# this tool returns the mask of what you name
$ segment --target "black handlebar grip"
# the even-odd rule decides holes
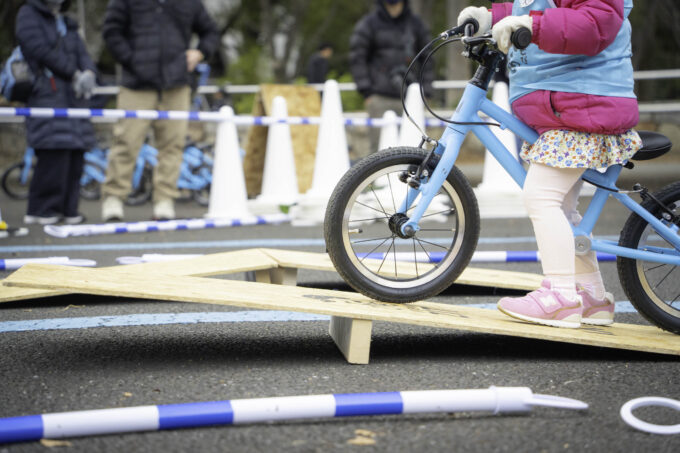
[[[472,18],[468,18],[464,23],[463,26],[463,30],[466,31],[468,25],[471,25],[473,29],[471,35],[472,35],[476,34],[479,29],[479,24],[477,20]]]
[[[532,40],[532,31],[525,27],[521,27],[512,33],[511,38],[512,45],[517,49],[521,50],[527,48],[531,44]]]

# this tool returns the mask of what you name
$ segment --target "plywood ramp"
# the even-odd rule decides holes
[[[274,269],[278,267],[278,263],[268,255],[259,249],[247,249],[206,255],[178,260],[155,262],[116,266],[105,268],[108,272],[121,272],[125,273],[136,272],[146,274],[153,274],[158,273],[167,275],[206,276],[224,275],[233,273]],[[69,291],[64,291],[0,286],[0,303],[56,296],[69,294]]]
[[[212,254],[178,260],[108,267],[108,272],[125,272],[155,273],[184,276],[204,276],[223,275],[241,272],[255,271],[258,282],[295,285],[297,269],[306,269],[335,272],[333,265],[327,254],[274,249],[246,249]],[[510,289],[531,290],[539,288],[542,277],[535,274],[488,269],[467,268],[454,283]],[[0,303],[34,299],[68,294],[68,291],[42,290],[23,288],[13,288],[0,286]],[[380,261],[376,259],[373,265],[378,268]]]
[[[252,309],[283,310],[331,315],[331,335],[351,363],[367,363],[371,331],[369,322],[381,321],[495,334],[507,335],[604,347],[680,355],[680,337],[650,326],[616,324],[610,327],[590,327],[578,329],[558,329],[515,321],[495,311],[428,302],[420,302],[400,305],[378,302],[355,293],[239,281],[177,276],[162,277],[158,274],[150,277],[136,272],[110,272],[105,269],[76,268],[63,266],[31,264],[20,269],[4,281],[6,285],[155,300],[226,305]]]

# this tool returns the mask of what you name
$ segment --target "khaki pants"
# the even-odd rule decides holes
[[[132,190],[132,176],[139,151],[145,140],[150,125],[153,126],[155,142],[158,149],[158,164],[153,173],[153,200],[172,199],[178,197],[177,184],[188,127],[187,120],[166,120],[122,119],[114,127],[114,142],[109,152],[106,179],[101,190],[105,196],[114,196],[124,199]],[[133,90],[121,87],[117,100],[118,108],[128,110],[173,110],[188,111],[190,104],[190,87],[185,86],[159,92],[152,90]]]
[[[403,110],[400,98],[391,98],[386,96],[373,94],[367,99],[366,108],[368,113],[371,118],[381,118],[386,111],[391,110],[395,112],[398,116],[402,115]],[[381,128],[377,127],[370,127],[369,134],[370,148],[368,154],[371,154],[379,150],[378,149],[380,138]]]

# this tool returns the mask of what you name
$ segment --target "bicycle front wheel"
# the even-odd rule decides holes
[[[421,200],[419,195],[405,214],[398,213],[399,205],[406,197],[409,186],[397,178],[403,172],[414,173],[427,154],[420,148],[399,147],[378,152],[359,162],[346,173],[336,187],[329,201],[325,216],[324,233],[328,253],[337,271],[351,287],[369,297],[386,302],[403,303],[424,299],[440,293],[454,281],[468,264],[476,247],[480,228],[478,205],[471,187],[464,175],[454,167],[419,222],[420,229],[413,238],[400,238],[398,225],[403,224]]]
[[[638,312],[650,322],[667,331],[680,334],[680,266],[619,257],[616,262],[620,281],[625,293]],[[678,255],[680,251],[656,234],[648,223],[636,214],[632,214],[628,219],[621,233],[619,245],[635,249],[646,249]],[[676,214],[680,216],[680,181],[665,187],[653,195]],[[662,209],[652,200],[647,200],[641,205],[657,218],[662,219]]]
[[[14,199],[27,199],[29,195],[30,182],[32,181],[33,169],[29,169],[29,173],[24,176],[24,170],[25,166],[23,162],[19,162],[12,165],[3,173],[1,181],[2,188],[8,196]]]

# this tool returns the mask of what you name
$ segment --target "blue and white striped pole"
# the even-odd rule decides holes
[[[236,219],[225,218],[205,219],[190,219],[159,221],[127,222],[100,224],[78,225],[46,225],[43,230],[49,235],[62,238],[73,236],[83,236],[109,234],[138,233],[143,232],[171,231],[205,229],[282,223],[290,221],[290,215],[282,213],[258,216],[253,216]]]
[[[476,263],[485,262],[540,262],[540,253],[536,251],[478,251],[473,254],[471,261]],[[414,253],[409,252],[385,253],[379,253],[375,252],[368,254],[356,254],[360,258],[367,258],[391,261],[395,260],[395,254],[397,261],[414,262]],[[444,257],[447,252],[435,252],[424,253],[426,252],[415,252],[415,259],[417,262],[430,263],[439,263]],[[597,252],[597,258],[599,262],[616,261],[616,256],[608,253]]]
[[[27,264],[33,263],[46,264],[52,264],[85,267],[92,267],[96,266],[96,261],[85,259],[71,259],[68,257],[50,257],[46,258],[34,258],[12,259],[0,259],[0,271],[11,270],[15,270]]]
[[[214,425],[227,425],[313,418],[379,415],[434,412],[481,411],[500,413],[529,412],[533,406],[545,406],[578,410],[587,409],[587,404],[577,400],[547,395],[534,394],[527,387],[490,387],[489,389],[416,391],[317,395],[246,399],[109,409],[43,414],[0,419],[0,443],[32,441],[48,438],[60,438],[131,432],[163,430]]]
[[[264,126],[283,123],[293,125],[320,125],[321,117],[305,117],[291,116],[284,118],[265,116],[258,116],[242,115],[227,117],[219,112],[179,111],[101,109],[53,108],[0,107],[0,117],[65,118],[105,118],[114,120],[121,119],[176,120],[182,120],[212,122],[230,121],[237,125],[257,125]],[[381,127],[389,123],[382,118],[346,118],[343,123],[347,126]],[[446,123],[436,119],[427,119],[425,124],[429,127],[445,127]],[[396,122],[400,123],[401,119],[397,118]]]

